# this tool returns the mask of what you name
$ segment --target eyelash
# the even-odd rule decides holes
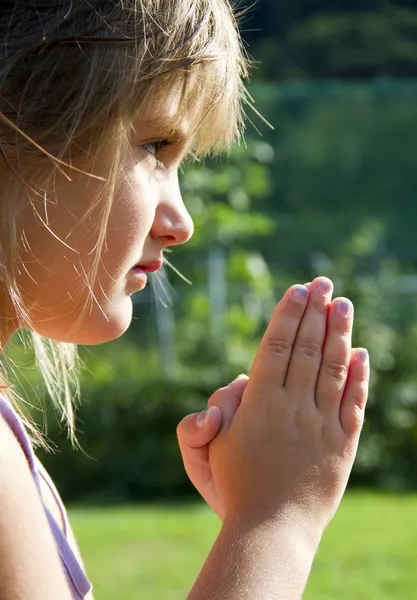
[[[156,157],[158,153],[168,146],[172,145],[170,144],[172,143],[168,140],[165,139],[161,140],[150,142],[143,144],[143,148],[144,148],[146,152],[155,157]],[[151,151],[150,149],[151,147],[155,148]]]

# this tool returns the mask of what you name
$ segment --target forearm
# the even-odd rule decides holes
[[[299,600],[302,596],[319,542],[320,536],[311,534],[286,522],[243,527],[237,523],[225,523],[187,600]]]

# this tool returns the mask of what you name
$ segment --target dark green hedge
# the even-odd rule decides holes
[[[79,440],[82,450],[74,451],[53,417],[49,414],[48,438],[60,448],[55,454],[38,453],[66,501],[128,501],[161,498],[188,497],[195,493],[185,474],[176,438],[176,425],[186,414],[204,409],[214,388],[206,385],[172,381],[122,382],[116,380],[109,385],[103,386],[90,384],[84,391],[85,400],[79,412]]]

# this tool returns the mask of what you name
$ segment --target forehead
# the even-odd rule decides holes
[[[180,80],[172,82],[160,83],[152,87],[136,114],[134,121],[134,128],[138,132],[150,129],[156,129],[163,135],[185,139],[190,139],[195,134],[204,109],[204,95],[201,88],[198,92],[195,85],[186,85]]]

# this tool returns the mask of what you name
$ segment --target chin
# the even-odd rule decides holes
[[[63,319],[59,319],[59,325],[51,323],[49,327],[34,327],[38,334],[44,337],[60,342],[72,343],[79,345],[97,345],[115,340],[124,334],[131,324],[133,309],[131,297],[125,296],[120,302],[103,313],[96,306],[90,314],[86,314],[77,331],[71,331],[72,323],[66,324]]]
[[[84,345],[96,345],[112,341],[122,336],[128,329],[132,321],[133,305],[130,297],[125,297],[122,302],[104,315],[99,309],[96,309],[93,314],[88,317],[87,323],[83,323],[80,329],[74,338],[73,343]]]

